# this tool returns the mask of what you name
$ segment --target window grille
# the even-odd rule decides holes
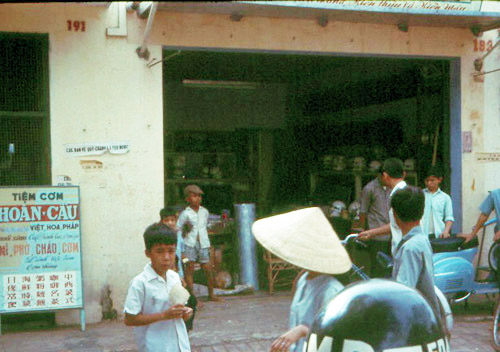
[[[48,35],[37,34],[0,33],[0,186],[15,185],[37,185],[50,183],[48,108]]]

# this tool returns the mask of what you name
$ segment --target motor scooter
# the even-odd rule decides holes
[[[453,315],[448,301],[445,295],[442,293],[440,288],[436,285],[434,287],[440,308],[440,312],[443,320],[446,325],[447,330],[449,334],[453,328]],[[388,256],[382,252],[378,252],[377,256],[377,260],[379,264],[384,268],[389,278],[392,271],[393,262],[392,258]],[[360,247],[367,248],[368,246],[365,242],[357,239],[358,234],[350,234],[343,240],[341,242],[346,248],[349,253],[351,246],[356,245]],[[370,278],[363,272],[363,268],[359,268],[354,264],[352,265],[354,273],[355,273],[364,280],[368,280]]]
[[[498,281],[494,275],[490,275],[491,278],[486,280],[477,280],[477,275],[480,270],[489,271],[496,270],[496,262],[494,252],[497,245],[493,245],[489,252],[489,267],[474,267],[474,259],[478,253],[478,243],[477,238],[464,245],[464,238],[450,238],[448,239],[441,239],[431,240],[431,244],[433,248],[434,280],[436,285],[446,297],[449,301],[454,303],[465,301],[473,294],[495,294],[499,292]],[[480,259],[485,235],[486,227],[491,224],[496,222],[496,218],[486,222],[484,225],[480,248],[479,249],[479,257],[477,263],[480,263]]]

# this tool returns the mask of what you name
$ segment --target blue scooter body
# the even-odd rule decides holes
[[[438,253],[433,255],[434,271],[434,277],[435,285],[446,295],[462,292],[472,292],[474,289],[474,283],[475,271],[473,263],[473,260],[477,252],[477,247],[459,251]]]
[[[435,285],[441,290],[443,294],[449,297],[457,293],[477,294],[499,293],[498,282],[479,282],[475,281],[476,273],[473,262],[478,250],[478,246],[471,248],[448,252],[440,252],[433,255]],[[484,223],[485,227],[495,222],[497,219],[492,219]],[[483,240],[484,238],[484,229],[483,231]]]

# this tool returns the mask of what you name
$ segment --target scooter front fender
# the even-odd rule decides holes
[[[433,261],[435,266],[437,262],[447,258],[462,258],[472,263],[473,263],[475,257],[477,253],[478,249],[477,247],[467,249],[458,251],[448,252],[441,252],[433,254]]]
[[[461,292],[471,292],[473,288],[474,270],[473,264],[469,261],[460,257],[449,257],[434,262],[434,277],[435,285],[446,295]]]

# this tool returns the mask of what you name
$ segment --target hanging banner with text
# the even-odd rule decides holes
[[[0,187],[0,313],[61,309],[66,308],[82,308],[83,304],[80,216],[79,186],[63,187],[28,187]]]
[[[331,1],[244,1],[240,2],[257,5],[267,5],[289,7],[295,7],[325,9],[359,11],[368,11],[406,13],[429,13],[434,15],[454,13],[462,13],[466,14],[481,11],[482,0],[448,0],[450,1],[440,0],[429,1],[403,0],[398,1],[388,0],[387,1],[381,0],[372,1],[364,0],[335,0]]]

